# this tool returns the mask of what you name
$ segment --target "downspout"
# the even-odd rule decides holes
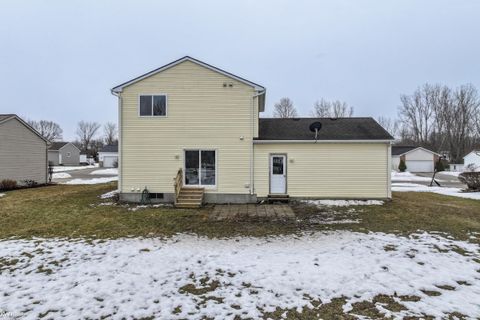
[[[255,98],[257,98],[262,95],[265,94],[265,90],[263,90],[252,96],[251,120],[251,138],[250,149],[251,147],[250,154],[250,195],[253,195],[255,191],[254,184],[254,146],[253,141],[255,133],[255,118],[254,114],[255,110]],[[258,125],[258,120],[257,123]]]
[[[122,112],[121,108],[122,104],[122,99],[120,93],[115,92],[111,90],[112,95],[116,96],[118,99],[118,161],[117,159],[118,165],[118,187],[117,185],[118,193],[120,194],[122,190],[121,185],[122,187],[122,149],[121,145],[122,129]]]

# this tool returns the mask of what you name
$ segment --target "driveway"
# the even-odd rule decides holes
[[[438,172],[435,177],[438,182],[439,182],[441,186],[448,187],[466,188],[466,185],[461,183],[458,179],[458,177],[450,174],[448,173]],[[433,175],[433,173],[416,173],[416,175],[422,177],[431,178]],[[426,185],[430,185],[430,181],[416,181],[415,183]]]
[[[112,173],[113,170],[106,168],[98,168],[100,167],[91,168],[87,167],[87,168],[80,169],[70,170],[54,173],[54,177],[51,182],[60,183],[65,183],[72,180],[77,179],[88,180],[98,178],[109,178],[118,176],[118,174]]]

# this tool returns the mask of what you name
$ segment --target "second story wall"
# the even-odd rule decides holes
[[[134,187],[143,188],[146,184],[152,192],[171,192],[173,179],[178,169],[183,166],[183,149],[208,148],[217,150],[218,181],[216,189],[210,192],[229,193],[246,193],[245,184],[249,183],[252,136],[258,135],[258,99],[252,99],[256,92],[252,87],[190,61],[185,61],[179,64],[124,88],[121,94],[122,101],[121,108],[121,192],[128,192]],[[139,96],[165,94],[167,98],[167,109],[165,117],[139,117]]]

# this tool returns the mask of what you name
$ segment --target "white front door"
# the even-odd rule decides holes
[[[286,194],[286,155],[270,155],[270,193],[275,194]]]

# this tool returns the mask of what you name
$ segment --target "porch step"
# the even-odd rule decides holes
[[[179,208],[198,208],[202,206],[204,194],[204,189],[202,188],[186,188],[182,187],[178,196],[175,206]]]
[[[268,203],[280,202],[284,203],[288,203],[290,200],[289,195],[287,194],[269,194],[267,199]]]

